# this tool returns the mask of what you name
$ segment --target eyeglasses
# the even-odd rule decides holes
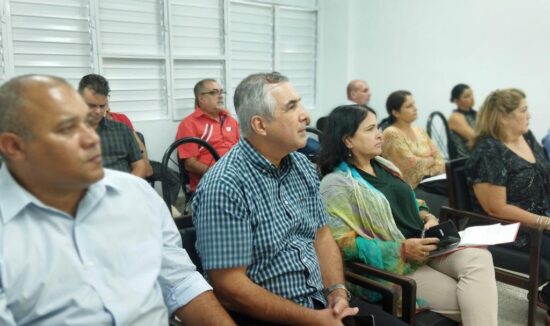
[[[205,95],[207,94],[213,96],[225,95],[226,93],[227,92],[223,89],[214,89],[212,90],[207,92],[203,92],[199,94],[201,95]]]

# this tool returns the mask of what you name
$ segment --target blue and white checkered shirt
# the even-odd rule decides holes
[[[319,191],[319,179],[314,169],[306,157],[298,153],[291,153],[282,160],[280,169],[276,167],[250,145],[245,139],[241,139],[238,144],[219,161],[201,180],[193,201],[193,221],[197,231],[197,248],[205,270],[220,269],[247,266],[247,276],[255,283],[273,293],[307,307],[313,308],[313,299],[326,303],[322,290],[323,286],[318,258],[314,246],[316,231],[327,223],[327,215]]]

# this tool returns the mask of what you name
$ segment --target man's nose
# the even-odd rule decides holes
[[[85,147],[98,144],[100,140],[99,136],[94,128],[88,125],[84,125],[81,139]]]

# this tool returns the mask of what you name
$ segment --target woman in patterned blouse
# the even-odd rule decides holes
[[[525,94],[517,88],[493,91],[486,99],[478,114],[472,152],[465,166],[465,170],[468,181],[473,187],[475,195],[483,211],[490,215],[519,222],[545,230],[550,230],[549,210],[550,206],[550,163],[547,159],[542,148],[529,130],[529,114]],[[543,233],[542,256],[550,260],[550,237],[547,232]],[[526,234],[519,234],[514,245],[517,249],[529,251]],[[550,304],[550,286],[545,286],[542,291],[542,298],[545,304]]]
[[[384,141],[382,149],[382,156],[390,160],[401,170],[404,180],[415,189],[423,178],[440,174],[445,173],[445,167],[443,157],[435,145],[424,130],[413,125],[417,118],[417,110],[414,99],[411,93],[401,89],[390,94],[386,103],[386,107],[390,120],[390,126],[385,129],[383,133]]]
[[[442,256],[430,258],[430,252],[436,249],[437,238],[422,238],[422,231],[438,223],[437,218],[429,213],[423,201],[417,200],[411,187],[403,181],[401,174],[392,162],[380,157],[383,140],[377,126],[376,115],[370,109],[357,105],[346,105],[335,108],[328,117],[327,128],[321,140],[321,150],[318,162],[323,177],[320,188],[329,217],[328,225],[346,261],[358,261],[368,265],[410,277],[417,282],[417,308],[428,307],[434,311],[456,320],[461,320],[463,325],[497,325],[497,293],[491,254],[484,248],[467,248]],[[352,288],[360,296],[371,296],[360,289]]]

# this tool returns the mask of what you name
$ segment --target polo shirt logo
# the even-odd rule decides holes
[[[225,128],[227,132],[231,132],[232,129],[231,126],[226,126],[226,128]]]

